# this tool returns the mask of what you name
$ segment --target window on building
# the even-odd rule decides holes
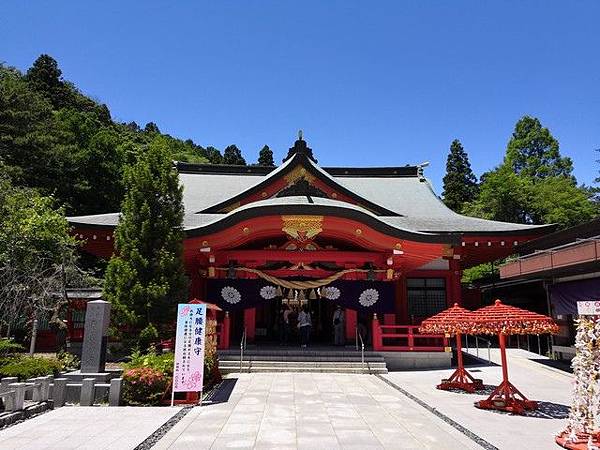
[[[444,278],[407,278],[407,285],[408,311],[409,316],[423,318],[429,317],[438,313],[447,308],[446,293],[446,284]]]

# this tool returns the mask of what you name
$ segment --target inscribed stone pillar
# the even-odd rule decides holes
[[[110,303],[103,300],[95,300],[87,303],[84,330],[84,334],[80,373],[99,373],[104,372],[105,366],[107,339],[107,334],[110,318]]]

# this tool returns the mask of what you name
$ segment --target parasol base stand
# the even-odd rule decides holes
[[[458,367],[448,379],[442,379],[440,384],[436,388],[442,390],[459,389],[471,393],[484,388],[483,381],[480,379],[475,379],[468,371],[461,367]]]
[[[484,409],[490,409],[504,411],[516,414],[523,414],[525,411],[537,409],[537,402],[529,400],[513,385],[508,381],[503,381],[492,393],[487,399],[476,402],[474,404],[477,408]]]
[[[577,433],[572,437],[570,431],[564,431],[555,438],[556,443],[562,447],[572,450],[587,450],[594,447],[600,448],[600,430],[593,433]]]

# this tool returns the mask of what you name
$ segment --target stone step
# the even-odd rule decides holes
[[[290,349],[280,350],[272,349],[270,350],[244,349],[244,355],[251,356],[258,356],[262,357],[269,356],[281,357],[286,356],[290,357],[295,356],[326,357],[332,357],[336,358],[347,357],[361,357],[361,352],[353,349],[345,351],[319,350],[307,349],[297,348],[299,349]],[[235,356],[239,357],[240,349],[218,350],[219,357],[231,356]],[[382,358],[381,354],[377,352],[365,351],[364,353],[365,357],[375,357]]]
[[[304,361],[293,361],[289,362],[285,361],[251,361],[245,360],[241,363],[244,365],[248,365],[252,367],[285,367],[289,366],[304,367],[362,367],[367,365],[371,367],[386,367],[385,362],[365,362],[364,364],[360,362],[326,362]],[[239,367],[239,361],[219,361],[219,367]]]
[[[365,373],[374,374],[384,374],[388,372],[386,367],[371,367],[365,363],[365,367],[350,367],[344,366],[340,367],[306,366],[297,366],[293,365],[285,366],[267,366],[257,367],[245,365],[242,365],[242,372],[245,373],[252,372],[263,373],[268,372],[272,373],[277,372],[301,372],[324,373],[344,373],[361,374]],[[221,374],[236,373],[240,372],[240,368],[238,363],[237,367],[223,367],[219,366]]]
[[[356,356],[338,357],[306,356],[307,355],[297,356],[292,356],[250,355],[244,354],[243,360],[258,361],[274,361],[291,362],[295,361],[302,362],[361,362],[361,358],[360,355]],[[239,361],[240,357],[239,353],[236,355],[219,355],[219,361]],[[384,363],[385,361],[383,357],[365,356],[365,362],[379,362]]]

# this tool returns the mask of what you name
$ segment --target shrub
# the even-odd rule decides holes
[[[64,351],[59,351],[56,356],[57,360],[61,363],[61,371],[76,370],[80,368],[80,361],[77,356],[71,353]]]
[[[172,377],[174,361],[174,353],[170,352],[170,353],[157,354],[153,348],[151,348],[148,353],[142,353],[138,351],[132,353],[130,362],[124,365],[125,368],[149,367],[160,371],[167,376]]]
[[[145,350],[149,348],[151,344],[157,342],[159,337],[158,329],[151,323],[139,332],[138,345],[140,349]]]
[[[0,358],[15,354],[16,353],[20,353],[25,351],[25,349],[22,345],[17,343],[12,339],[2,338],[0,341]]]
[[[123,389],[123,399],[125,403],[133,406],[146,405],[159,405],[163,397],[170,382],[170,377],[167,377],[162,371],[149,367],[138,367],[125,370],[123,377],[124,382]]]
[[[34,377],[50,375],[58,375],[61,370],[61,363],[55,358],[36,357],[24,356],[12,356],[0,360],[0,377],[17,377],[21,381]]]
[[[126,403],[130,405],[158,405],[171,382],[173,373],[174,353],[157,354],[152,347],[149,353],[143,353],[136,351],[131,356],[131,361],[124,365],[124,375],[123,398]]]

